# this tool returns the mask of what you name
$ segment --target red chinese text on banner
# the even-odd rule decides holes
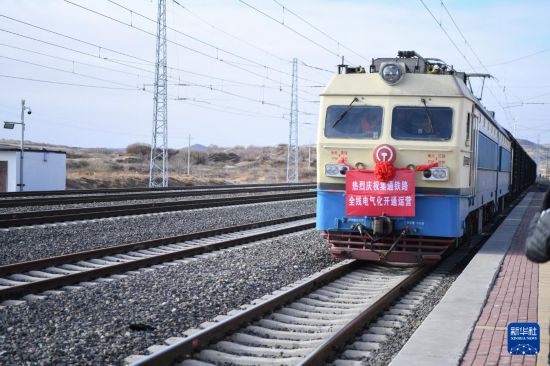
[[[386,182],[378,181],[375,176],[374,172],[363,170],[350,170],[346,172],[346,216],[382,216],[380,215],[407,217],[415,216],[415,172],[408,169],[396,169],[395,177],[391,180]]]

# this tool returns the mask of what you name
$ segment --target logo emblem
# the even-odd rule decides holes
[[[513,355],[537,355],[540,351],[540,327],[538,323],[510,323],[508,326],[508,352]]]
[[[395,162],[396,158],[396,153],[395,148],[390,145],[386,144],[383,144],[376,147],[373,153],[373,158],[375,162],[381,162],[385,161],[390,163],[392,164]]]

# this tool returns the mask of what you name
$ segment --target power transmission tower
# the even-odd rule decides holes
[[[298,133],[298,90],[297,67],[297,58],[294,58],[292,63],[293,67],[292,77],[291,98],[289,132],[289,138],[287,162],[287,182],[290,183],[294,182],[295,183],[299,182],[299,156]]]
[[[159,0],[158,5],[158,21],[156,51],[155,81],[154,88],[154,109],[152,139],[151,150],[149,187],[168,187],[167,134],[167,48],[166,25],[166,0]]]

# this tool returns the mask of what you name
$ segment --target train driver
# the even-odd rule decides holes
[[[361,125],[361,133],[365,136],[367,137],[378,138],[381,128],[381,121],[380,119],[367,116],[364,116],[361,120],[360,127]]]

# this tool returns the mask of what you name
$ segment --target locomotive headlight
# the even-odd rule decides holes
[[[401,81],[405,72],[403,65],[396,63],[382,63],[379,73],[383,80],[390,85],[394,85]]]
[[[435,167],[425,171],[424,172],[423,177],[422,175],[423,180],[434,181],[446,181],[449,179],[449,175],[448,168],[446,167]]]
[[[348,169],[347,165],[341,164],[326,164],[325,167],[325,176],[330,177],[344,177],[346,172]]]

